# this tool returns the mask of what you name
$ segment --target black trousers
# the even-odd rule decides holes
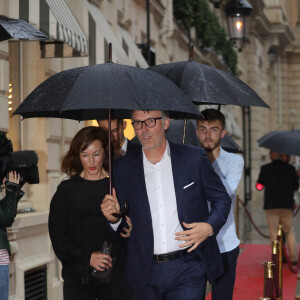
[[[221,253],[224,269],[224,274],[217,279],[212,285],[212,300],[232,300],[233,294],[234,285],[236,276],[236,270],[237,260],[239,253],[239,247],[238,247],[228,252]]]
[[[146,287],[139,291],[136,290],[137,300],[201,300],[205,293],[205,284],[207,279],[205,263],[200,258],[194,251],[185,256],[166,262],[161,262],[161,263],[153,261],[151,274]]]

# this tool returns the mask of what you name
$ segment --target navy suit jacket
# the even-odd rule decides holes
[[[195,222],[208,222],[212,227],[214,232],[213,236],[209,237],[197,247],[196,251],[206,264],[208,278],[212,283],[223,271],[223,267],[219,250],[215,237],[226,221],[232,202],[218,176],[214,171],[206,155],[204,150],[198,147],[175,144],[169,142],[174,183],[179,221],[184,229],[182,222],[190,223]],[[125,156],[115,161],[114,168],[114,185],[116,189],[118,199],[121,205],[126,200],[129,204],[129,209],[128,216],[132,219],[133,227],[128,243],[128,248],[126,270],[126,277],[130,286],[135,289],[142,289],[147,283],[151,270],[153,259],[153,251],[154,243],[151,214],[148,199],[144,174],[142,148],[131,151]],[[211,211],[209,214],[207,201],[211,201]],[[182,188],[193,182],[195,183],[184,189]]]
[[[129,152],[137,148],[141,148],[141,145],[132,141],[128,139],[127,150],[126,152]]]

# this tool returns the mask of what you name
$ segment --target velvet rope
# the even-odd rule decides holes
[[[280,297],[279,288],[279,255],[277,254],[272,254],[272,261],[274,264],[273,269],[272,267],[273,273],[273,294],[272,298],[276,298]]]
[[[262,296],[272,299],[273,279],[271,278],[266,278],[265,282],[264,291],[264,295]]]

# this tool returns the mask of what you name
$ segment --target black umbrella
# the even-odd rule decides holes
[[[166,138],[173,143],[182,144],[183,140],[184,130],[184,120],[170,120],[170,124],[168,129],[166,132]],[[187,120],[186,124],[185,135],[185,144],[189,145],[200,146],[198,138],[196,134],[196,124],[191,120]]]
[[[267,134],[258,140],[259,147],[263,147],[274,151],[281,154],[295,155],[300,156],[300,130],[280,130],[276,131],[273,131]]]
[[[228,152],[237,153],[244,153],[241,147],[227,134],[221,139],[221,140],[220,144],[222,148]]]
[[[9,39],[17,39],[34,40],[38,40],[49,39],[49,37],[26,22],[27,21],[21,20],[8,18],[2,15],[0,15],[0,41],[3,41]]]
[[[133,110],[164,110],[169,112],[171,117],[178,118],[190,117],[195,118],[200,117],[200,112],[192,103],[184,93],[171,81],[156,72],[135,67],[112,63],[108,63],[76,68],[63,71],[52,76],[39,85],[22,103],[13,114],[20,114],[23,118],[42,117],[54,117],[78,120],[107,119],[109,116],[109,109],[112,109],[112,118],[130,118],[130,112]]]
[[[132,110],[161,110],[168,111],[172,117],[184,117],[199,118],[201,115],[199,111],[181,90],[171,81],[156,72],[139,68],[117,64],[110,62],[108,63],[71,69],[56,74],[46,80],[37,87],[22,103],[13,114],[20,114],[23,118],[42,117],[54,117],[78,120],[109,119],[109,124],[112,118],[129,118]],[[112,189],[111,176],[111,140],[109,139],[109,162],[110,194]],[[109,137],[111,136],[111,127],[109,126]]]
[[[165,76],[174,82],[178,86],[188,95],[189,95],[193,102],[199,104],[217,104],[224,105],[228,104],[247,107],[252,106],[269,107],[258,95],[258,94],[245,83],[236,77],[229,73],[213,67],[191,60],[179,62],[169,63],[150,67],[150,69],[155,71]]]

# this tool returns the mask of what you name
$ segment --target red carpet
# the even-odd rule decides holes
[[[234,291],[233,300],[253,300],[263,296],[264,269],[263,262],[271,260],[271,246],[267,245],[262,245],[242,244],[240,246],[242,250],[238,260],[236,281]],[[297,281],[297,275],[289,271],[287,264],[283,264],[283,300],[294,300],[295,298]],[[206,300],[211,300],[211,295],[210,293],[206,296]]]

